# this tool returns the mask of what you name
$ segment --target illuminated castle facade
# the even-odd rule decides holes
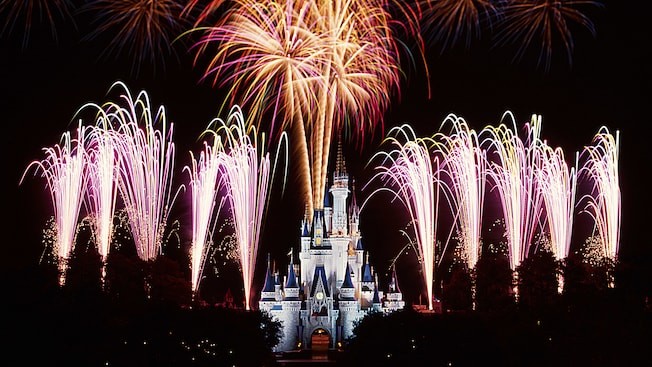
[[[315,210],[311,224],[306,218],[302,221],[299,263],[295,264],[291,250],[288,270],[281,282],[279,271],[273,270],[268,257],[266,277],[258,307],[270,313],[273,318],[282,322],[283,336],[275,351],[286,351],[305,348],[316,349],[334,348],[353,334],[354,322],[371,312],[389,312],[404,308],[404,302],[393,271],[387,293],[378,290],[378,280],[369,261],[369,257],[363,248],[359,228],[359,211],[354,192],[348,206],[349,182],[340,144],[338,148],[336,167],[333,177],[333,183],[325,197],[324,210]],[[331,205],[329,193],[333,196]]]

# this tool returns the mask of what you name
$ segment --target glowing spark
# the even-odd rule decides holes
[[[439,197],[439,184],[438,169],[433,170],[433,161],[430,157],[430,145],[434,143],[431,139],[417,138],[413,130],[407,124],[390,130],[385,141],[389,143],[395,148],[387,152],[382,151],[375,154],[371,159],[382,158],[382,164],[376,167],[377,172],[369,182],[378,179],[382,181],[384,186],[374,191],[370,196],[382,191],[389,191],[396,198],[400,200],[408,211],[417,241],[416,251],[420,261],[428,298],[428,305],[431,310],[433,306],[433,294],[432,287],[434,278],[436,227]],[[434,163],[437,169],[440,162],[435,158]]]
[[[61,144],[48,148],[43,149],[46,156],[43,160],[30,163],[21,179],[21,183],[30,167],[35,167],[35,173],[41,170],[41,176],[45,178],[49,190],[54,211],[56,234],[53,250],[57,258],[60,273],[59,280],[60,285],[64,286],[69,257],[74,249],[77,225],[85,191],[84,168],[87,157],[84,149],[86,130],[80,124],[77,130],[77,137],[72,140],[70,132],[64,133],[61,139]]]

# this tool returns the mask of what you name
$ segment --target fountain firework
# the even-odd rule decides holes
[[[209,63],[204,78],[214,75],[214,83],[229,84],[230,103],[240,100],[248,107],[250,120],[259,123],[265,113],[272,113],[271,132],[277,131],[276,117],[281,117],[281,130],[291,126],[300,158],[300,176],[304,180],[303,188],[309,214],[322,205],[332,136],[341,129],[346,121],[364,121],[366,125],[355,126],[354,131],[363,139],[366,130],[373,130],[381,121],[392,91],[398,91],[399,67],[398,47],[390,26],[395,21],[384,7],[386,2],[353,0],[319,1],[276,1],[263,5],[251,0],[238,0],[220,24],[210,29],[198,44],[201,55],[210,43],[219,43],[220,47]]]
[[[223,158],[223,148],[219,136],[211,134],[213,140],[211,146],[204,140],[204,148],[197,161],[191,151],[191,159],[192,165],[183,168],[188,172],[190,180],[189,184],[192,200],[192,243],[190,252],[191,262],[191,275],[193,297],[195,297],[198,291],[207,255],[210,250],[212,241],[211,237],[218,219],[224,199],[221,200],[215,212],[215,207],[220,189],[225,186],[224,176],[220,174]]]
[[[388,191],[393,194],[394,198],[400,200],[408,211],[417,241],[416,251],[422,269],[422,273],[426,288],[429,309],[433,310],[433,290],[437,220],[439,200],[439,162],[437,157],[433,161],[430,156],[430,150],[435,141],[427,138],[417,138],[412,128],[407,124],[390,130],[385,141],[390,143],[393,149],[386,152],[382,151],[375,154],[372,159],[382,158],[382,163],[376,167],[377,172],[369,182],[379,179],[384,185],[371,193],[370,197],[379,192]]]
[[[583,196],[582,201],[586,202],[584,211],[592,217],[595,223],[594,232],[597,232],[597,237],[603,248],[603,255],[613,261],[617,260],[620,236],[621,206],[621,198],[618,173],[619,131],[616,131],[616,136],[612,135],[606,127],[602,127],[593,139],[593,145],[585,147],[582,154],[586,160],[580,170],[580,175],[585,175],[592,183],[591,193]]]
[[[265,146],[264,133],[259,144],[256,128],[246,129],[243,114],[238,106],[234,106],[229,114],[227,121],[217,120],[216,134],[224,136],[224,148],[227,153],[223,155],[221,162],[221,173],[224,177],[226,190],[226,197],[229,203],[234,224],[240,264],[242,270],[245,298],[245,306],[247,310],[251,307],[250,303],[262,222],[266,207],[270,184],[270,158]],[[248,136],[249,131],[253,137]]]
[[[59,270],[59,285],[64,286],[68,262],[74,248],[78,221],[85,191],[84,167],[86,163],[85,141],[86,129],[79,124],[76,138],[72,140],[70,132],[64,133],[61,139],[61,143],[52,147],[43,149],[46,157],[42,160],[30,163],[22,177],[21,182],[31,167],[35,167],[34,172],[41,171],[41,176],[45,178],[50,195],[54,211],[54,217],[56,232],[56,237],[54,242],[53,251],[57,259]]]
[[[469,269],[473,269],[477,263],[481,248],[481,230],[486,178],[486,154],[480,147],[477,133],[468,127],[467,123],[463,119],[451,114],[444,121],[442,125],[451,124],[451,134],[447,135],[442,133],[436,134],[434,139],[437,143],[436,148],[442,153],[443,159],[441,166],[441,186],[455,220],[454,225],[460,237],[464,259]]]
[[[516,133],[516,124],[513,116],[509,111],[502,116],[511,120],[514,131],[502,123],[498,127],[488,126],[480,133],[485,136],[480,145],[486,145],[489,165],[488,174],[500,198],[505,221],[508,251],[511,269],[515,271],[522,261],[528,256],[535,232],[540,223],[543,201],[541,192],[536,185],[537,168],[541,163],[541,158],[538,152],[541,143],[539,139],[541,116],[532,115],[531,124],[526,124],[527,138],[524,142]]]
[[[102,280],[106,274],[106,265],[113,234],[113,219],[115,211],[118,188],[117,182],[118,168],[116,145],[117,135],[108,128],[108,116],[104,115],[101,108],[97,126],[90,129],[87,153],[88,159],[86,174],[87,184],[86,206],[92,219],[93,234],[97,249],[102,261]]]
[[[160,253],[167,220],[170,209],[179,191],[173,197],[171,186],[174,162],[174,144],[172,140],[173,124],[167,127],[165,110],[162,105],[153,116],[148,94],[142,90],[134,100],[126,85],[117,81],[111,89],[117,86],[125,91],[120,97],[126,104],[125,108],[116,102],[110,102],[104,105],[105,112],[116,124],[116,131],[119,135],[116,146],[119,165],[118,188],[124,203],[138,256],[145,261],[154,260]],[[161,124],[162,130],[155,130],[155,124]]]

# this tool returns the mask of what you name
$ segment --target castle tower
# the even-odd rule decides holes
[[[269,253],[268,252],[267,261],[267,266],[264,286],[261,294],[261,298],[259,304],[261,310],[269,311],[273,308],[276,301],[276,293],[274,277],[272,273],[271,262]]]
[[[388,291],[385,295],[385,299],[383,301],[383,309],[385,312],[389,312],[401,309],[404,309],[405,303],[402,298],[402,294],[398,285],[395,267],[393,264],[392,269],[391,278],[388,287]]]
[[[281,341],[277,347],[280,350],[291,350],[297,347],[299,341],[301,300],[299,296],[300,289],[297,282],[297,278],[294,267],[293,256],[293,252],[291,249],[290,254],[290,262],[288,266],[287,278],[284,287],[285,291],[284,298],[282,302],[282,310],[283,334]]]
[[[355,288],[351,276],[352,271],[347,262],[344,280],[342,286],[340,287],[339,300],[341,335],[341,340],[345,340],[353,334],[354,322],[359,319],[359,303],[355,296]]]
[[[360,210],[357,203],[356,196],[355,184],[355,180],[353,180],[352,187],[352,197],[351,204],[349,212],[349,219],[351,236],[359,236],[360,232],[359,231],[359,220]]]

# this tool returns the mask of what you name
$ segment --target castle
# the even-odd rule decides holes
[[[335,348],[353,334],[354,323],[371,312],[389,312],[403,308],[405,304],[397,284],[395,272],[392,272],[387,293],[378,290],[378,278],[369,262],[369,257],[363,248],[359,228],[359,208],[356,202],[354,184],[351,201],[347,208],[347,199],[349,195],[349,180],[340,144],[338,148],[336,165],[332,185],[328,191],[332,196],[332,206],[327,192],[323,210],[315,210],[311,224],[305,217],[301,225],[301,247],[299,255],[299,264],[295,264],[292,250],[285,279],[281,283],[279,273],[273,270],[268,256],[266,276],[259,304],[260,309],[269,312],[274,319],[282,322],[283,335],[275,350],[280,351]]]

